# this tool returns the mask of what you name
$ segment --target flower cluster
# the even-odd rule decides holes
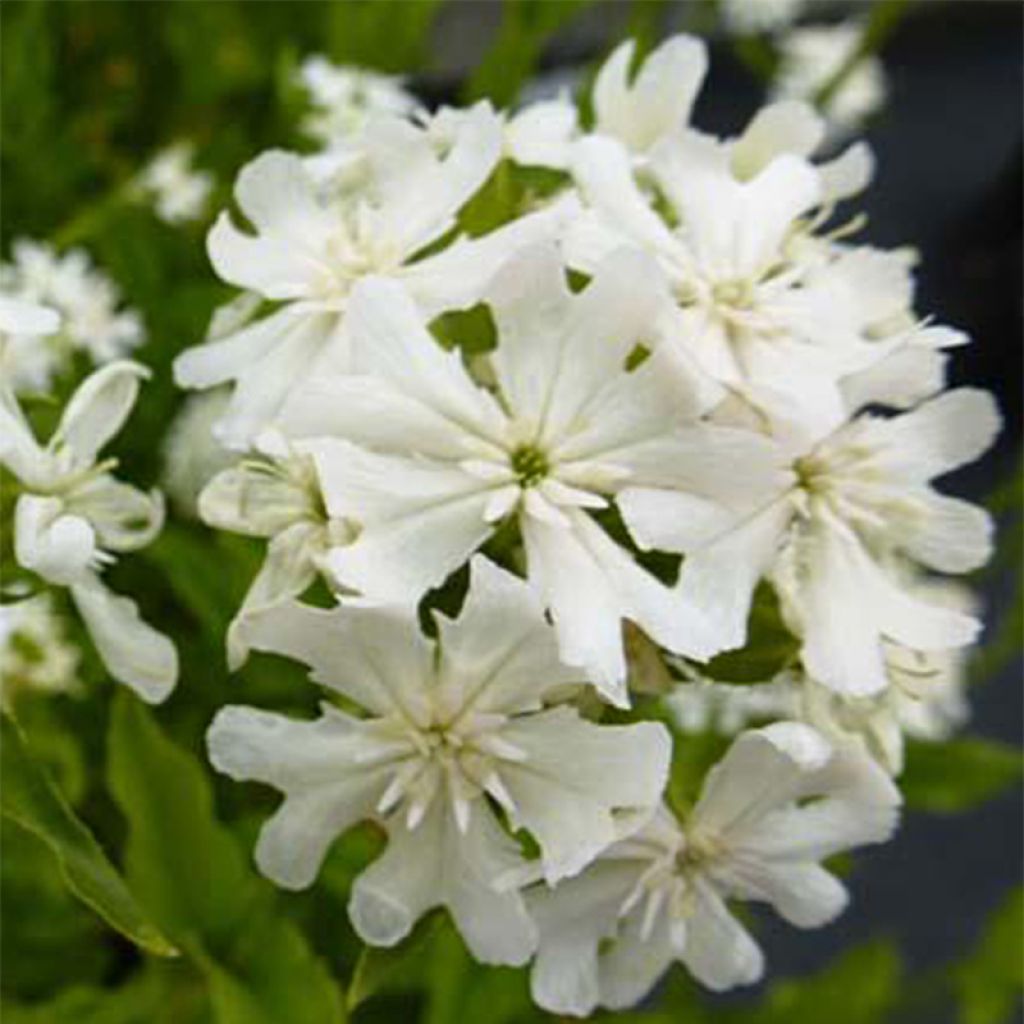
[[[12,474],[16,481],[13,524],[14,556],[19,567],[44,584],[67,589],[111,677],[133,688],[145,700],[158,703],[170,693],[177,679],[177,655],[173,643],[142,620],[134,602],[107,589],[101,573],[118,555],[147,545],[163,525],[164,509],[161,495],[156,491],[146,494],[112,476],[118,460],[100,457],[100,452],[120,430],[135,404],[140,382],[149,372],[137,363],[117,360],[92,373],[79,386],[64,407],[58,426],[45,444],[39,443],[11,386],[17,378],[0,377],[0,467]],[[0,346],[6,347],[14,337],[42,339],[59,328],[61,318],[51,308],[3,299],[0,303]],[[15,623],[23,618],[15,609],[29,605],[4,606],[4,617]]]
[[[345,151],[343,176],[289,152],[264,152],[240,172],[234,192],[245,226],[224,212],[208,235],[209,256],[220,278],[245,290],[175,366],[182,387],[231,389],[213,432],[237,460],[206,484],[197,507],[210,525],[267,539],[266,559],[227,635],[232,668],[257,649],[302,661],[328,696],[319,719],[304,722],[240,705],[220,711],[208,734],[212,763],[232,777],[268,783],[285,796],[256,845],[260,870],[286,888],[311,885],[332,841],[360,821],[376,822],[388,846],[353,885],[349,915],[365,942],[393,946],[429,908],[445,906],[476,957],[486,963],[533,964],[534,999],[555,1013],[634,1005],[674,960],[716,991],[758,979],[763,955],[726,902],[763,901],[797,927],[820,927],[844,909],[847,891],[820,863],[832,854],[890,837],[900,799],[893,782],[907,703],[925,705],[980,626],[969,604],[937,594],[930,573],[965,574],[990,556],[992,526],[983,510],[937,492],[932,481],[981,455],[1000,427],[992,397],[968,388],[945,390],[946,351],[968,339],[914,314],[911,257],[852,240],[860,223],[836,211],[869,183],[873,158],[863,143],[823,159],[826,124],[808,105],[789,99],[764,107],[737,137],[715,138],[689,123],[708,60],[699,40],[674,37],[632,73],[633,46],[619,47],[596,76],[588,124],[565,96],[504,116],[485,104],[427,114],[415,105],[360,96],[358,116],[331,130],[327,152]],[[675,739],[662,722],[662,699],[635,687],[624,631],[653,646],[679,699],[715,655],[747,645],[755,591],[770,593],[793,640],[785,702],[761,704],[766,727],[741,732],[690,808],[666,796]],[[312,64],[308,76],[341,104],[358,103],[351,80]],[[335,595],[330,610],[300,600],[318,579]]]
[[[27,320],[6,317],[1,325],[0,366],[5,384],[16,393],[47,392],[55,376],[66,370],[73,354],[81,352],[94,364],[103,364],[127,355],[145,340],[145,328],[137,311],[122,306],[121,295],[115,283],[95,265],[84,250],[75,248],[59,255],[50,244],[23,239],[14,242],[11,263],[0,265],[0,302],[46,306],[60,318],[40,328]]]
[[[193,166],[193,146],[187,142],[178,142],[159,151],[138,175],[135,186],[141,194],[151,201],[158,217],[167,223],[174,225],[196,220],[202,217],[214,183],[212,175]]]

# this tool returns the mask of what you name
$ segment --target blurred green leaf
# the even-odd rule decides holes
[[[415,960],[423,955],[432,940],[438,934],[442,919],[442,914],[434,913],[420,920],[409,936],[396,946],[390,948],[364,947],[360,954],[347,991],[346,1001],[349,1012],[395,981],[396,977],[406,973]]]
[[[771,986],[762,1007],[746,1018],[752,1024],[859,1024],[883,1024],[899,997],[902,971],[899,954],[893,945],[885,942],[874,942],[845,953],[823,971],[811,977],[778,981]]]
[[[702,670],[707,677],[718,681],[732,683],[756,683],[768,681],[795,660],[800,644],[786,628],[781,615],[777,598],[771,587],[762,582],[755,593],[748,624],[747,641],[743,648],[721,654],[713,658]]]
[[[1020,783],[1024,762],[1021,751],[1009,745],[988,739],[966,737],[942,743],[912,742],[908,744],[905,770],[899,781],[909,808],[937,813],[954,813],[969,809],[994,797],[1009,787]]]
[[[126,858],[127,872],[142,900],[207,975],[218,1024],[339,1024],[344,1018],[339,990],[296,928],[276,910],[272,889],[249,869],[230,832],[215,819],[209,783],[196,759],[166,738],[148,709],[127,693],[119,693],[114,703],[109,740],[109,786],[129,825]]]
[[[160,956],[176,955],[176,949],[142,910],[133,894],[109,861],[90,831],[74,814],[45,771],[35,764],[15,723],[5,715],[0,718],[0,772],[4,781],[0,791],[0,811],[43,841],[57,859],[61,872],[72,891],[117,930],[141,947]]]
[[[960,1024],[1009,1024],[1020,1017],[1022,995],[1024,991],[1024,888],[1016,888],[1002,906],[991,916],[977,949],[956,968],[954,982],[960,1005]]]

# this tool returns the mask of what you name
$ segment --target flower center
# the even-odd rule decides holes
[[[512,469],[516,474],[522,487],[527,488],[534,486],[546,477],[550,470],[550,465],[547,457],[544,452],[532,445],[522,445],[513,451],[510,457],[510,464]]]

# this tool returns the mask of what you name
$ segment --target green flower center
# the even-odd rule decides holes
[[[511,454],[510,463],[513,470],[518,476],[521,486],[525,488],[534,486],[546,477],[550,469],[550,465],[546,456],[541,450],[531,445],[522,445]]]

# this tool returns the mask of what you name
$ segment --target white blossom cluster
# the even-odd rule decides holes
[[[214,177],[208,172],[197,169],[194,165],[194,147],[190,142],[180,141],[160,150],[139,173],[134,185],[141,195],[150,201],[157,216],[168,224],[176,225],[200,219],[204,213],[214,185]]]
[[[145,493],[113,477],[117,459],[101,457],[100,452],[120,430],[134,406],[141,380],[148,376],[145,366],[119,359],[96,370],[82,382],[64,406],[58,426],[45,445],[37,440],[12,387],[17,377],[0,376],[0,466],[16,479],[13,525],[14,558],[19,566],[47,585],[67,589],[110,676],[134,689],[144,699],[153,703],[165,699],[176,683],[177,653],[171,641],[143,621],[134,602],[109,590],[101,575],[119,553],[133,551],[148,544],[161,529],[165,512],[159,492]],[[53,309],[23,301],[0,299],[0,350],[17,338],[43,339],[61,327],[61,317]],[[12,632],[25,622],[30,598],[2,610]],[[47,646],[59,644],[58,634],[51,629]],[[60,652],[49,650],[51,661]]]
[[[797,927],[820,927],[842,911],[848,892],[821,864],[834,853],[889,838],[898,818],[892,705],[928,699],[933,673],[975,640],[980,624],[970,608],[935,595],[930,575],[969,573],[989,558],[993,529],[983,510],[935,491],[931,481],[980,456],[997,434],[1000,419],[989,394],[945,387],[946,351],[968,339],[913,312],[912,257],[852,240],[860,222],[836,211],[869,183],[873,157],[860,143],[833,159],[818,158],[826,125],[808,105],[787,99],[761,109],[738,137],[714,138],[689,123],[708,60],[699,40],[673,37],[631,74],[631,44],[613,53],[595,81],[590,124],[563,97],[506,117],[483,102],[466,110],[368,109],[343,140],[354,173],[328,180],[300,156],[272,150],[242,169],[234,192],[245,227],[225,211],[208,235],[216,273],[244,291],[175,366],[182,387],[232,389],[214,432],[238,457],[203,488],[199,514],[213,526],[267,539],[267,557],[226,638],[232,668],[257,649],[303,662],[328,696],[314,722],[236,705],[219,712],[207,737],[213,765],[234,778],[266,782],[285,796],[256,845],[260,870],[286,888],[311,885],[331,843],[358,822],[376,822],[388,846],[353,885],[349,915],[366,943],[395,945],[431,907],[446,907],[474,955],[484,963],[533,964],[533,997],[551,1012],[578,1014],[636,1004],[674,960],[715,991],[758,980],[764,968],[759,948],[728,903],[764,902]],[[754,589],[769,586],[798,647],[788,675],[823,696],[813,709],[794,699],[764,727],[742,731],[689,808],[665,798],[675,738],[650,712],[658,700],[632,691],[623,628],[642,631],[668,663],[697,672],[713,655],[745,646]],[[489,230],[466,230],[466,207],[515,180],[535,183]],[[445,330],[461,310],[481,333],[471,359]],[[458,615],[430,611],[433,594],[467,588]],[[330,610],[300,600],[318,578],[337,598]],[[619,711],[595,714],[595,694]]]
[[[0,264],[0,302],[47,307],[60,316],[47,330],[37,330],[30,320],[24,330],[12,320],[1,326],[0,367],[4,382],[15,394],[48,391],[54,378],[67,369],[73,353],[82,352],[93,364],[102,365],[127,355],[145,340],[145,327],[136,310],[124,307],[119,289],[83,249],[75,248],[60,254],[48,243],[23,239],[13,242],[11,263]]]

